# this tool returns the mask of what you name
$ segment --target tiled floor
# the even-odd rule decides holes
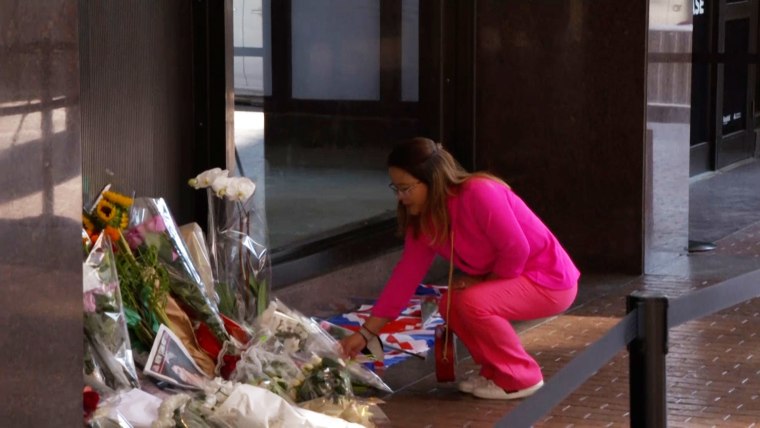
[[[668,425],[674,427],[760,427],[760,297],[703,318],[685,323],[670,330],[667,360],[667,381]],[[599,338],[625,314],[625,296],[634,290],[654,290],[675,297],[760,267],[760,222],[718,241],[717,251],[688,256],[691,269],[674,268],[673,274],[649,275],[636,278],[587,278],[581,285],[583,289],[576,306],[563,315],[537,323],[520,325],[521,337],[526,347],[539,361],[547,379],[563,367],[587,346]],[[428,364],[426,372],[419,371],[418,381],[401,388],[386,398],[382,408],[393,427],[490,427],[519,403],[482,400],[457,392],[455,384],[437,384]],[[545,427],[609,427],[630,426],[628,382],[628,353],[623,349],[617,356],[534,425]],[[475,369],[473,361],[466,359],[459,363],[459,374],[463,375]],[[720,264],[720,269],[710,268]]]

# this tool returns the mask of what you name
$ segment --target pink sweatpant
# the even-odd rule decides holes
[[[452,298],[449,325],[470,352],[475,362],[481,366],[480,375],[488,379],[508,391],[520,390],[534,385],[543,379],[539,365],[525,350],[510,321],[535,319],[556,315],[569,308],[577,295],[577,285],[569,289],[561,290],[552,290],[538,285],[521,275],[519,278],[492,280],[454,291]],[[445,293],[439,307],[441,314],[446,317],[446,297]]]

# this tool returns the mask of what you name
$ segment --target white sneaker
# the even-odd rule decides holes
[[[501,400],[510,400],[522,398],[532,395],[534,393],[543,386],[543,381],[540,381],[536,384],[530,387],[521,390],[508,392],[506,391],[489,380],[486,384],[475,388],[472,392],[474,396],[479,398]]]
[[[458,383],[458,387],[459,391],[467,393],[472,393],[475,388],[477,387],[486,385],[489,380],[484,377],[477,374],[473,374],[464,380]]]

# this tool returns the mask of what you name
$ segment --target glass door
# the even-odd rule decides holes
[[[693,20],[693,40],[690,175],[716,170],[753,156],[755,149],[755,130],[760,122],[760,112],[756,106],[757,92],[757,67],[753,58],[757,51],[758,0],[720,0],[719,2],[695,1]]]
[[[234,0],[235,144],[237,171],[257,182],[256,201],[260,211],[266,213],[270,243],[275,262],[302,256],[312,250],[340,244],[351,236],[365,236],[381,224],[387,225],[388,235],[392,236],[395,223],[396,199],[387,186],[386,156],[393,144],[400,139],[423,135],[437,139],[438,119],[439,87],[435,84],[440,62],[434,32],[426,29],[437,28],[434,17],[437,3],[420,0]],[[361,257],[360,251],[343,251],[349,259]]]
[[[716,125],[716,170],[752,156],[754,151],[754,94],[754,76],[750,76],[750,71],[754,71],[750,59],[756,51],[757,25],[757,0],[748,1],[724,0],[721,4],[718,28],[718,49],[723,59],[717,68]]]

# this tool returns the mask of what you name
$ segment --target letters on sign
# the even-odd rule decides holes
[[[706,12],[704,12],[705,0],[693,0],[693,16],[702,15]]]

